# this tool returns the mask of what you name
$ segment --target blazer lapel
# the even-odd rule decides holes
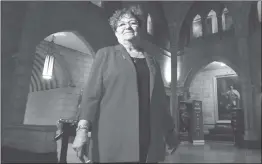
[[[151,100],[153,91],[155,82],[156,67],[155,66],[155,60],[152,55],[150,55],[145,51],[144,50],[144,55],[146,59],[147,63],[150,73],[150,102]],[[116,46],[115,49],[121,51],[121,54],[124,59],[127,60],[133,65],[133,66],[135,70],[135,67],[132,61],[130,56],[124,47],[120,44]]]
[[[116,44],[115,49],[119,51],[120,55],[122,55],[122,56],[124,59],[129,61],[134,67],[135,70],[135,67],[130,56],[124,47],[124,45],[123,47],[120,43],[119,45],[117,45]]]
[[[146,52],[144,52],[144,55],[146,59],[147,63],[150,73],[150,102],[151,100],[153,91],[155,82],[155,75],[156,73],[155,60],[153,57],[153,56],[150,55]]]

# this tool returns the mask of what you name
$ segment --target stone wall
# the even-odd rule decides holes
[[[56,152],[57,146],[56,147],[56,142],[54,140],[56,128],[55,126],[47,126],[27,125],[17,125],[13,126],[7,126],[3,135],[2,133],[2,146],[4,146],[18,149],[19,150],[23,150],[36,153],[41,153]]]
[[[207,131],[207,129],[213,127],[218,119],[217,99],[215,87],[216,87],[216,76],[221,76],[230,74],[232,75],[236,75],[235,71],[228,67],[225,67],[227,68],[212,70],[204,71],[200,71],[195,77],[192,82],[189,88],[190,94],[192,100],[198,100],[202,101],[203,116],[204,130]]]
[[[51,77],[56,79],[57,83],[57,88],[52,89],[46,87],[45,90],[38,90],[33,92],[29,92],[27,102],[25,116],[24,120],[24,124],[41,125],[55,125],[56,121],[60,118],[72,118],[75,116],[77,109],[77,105],[81,90],[84,86],[88,79],[93,60],[92,54],[86,54],[64,47],[57,45],[55,57],[61,56],[59,58],[55,58],[55,63],[63,66],[62,69],[56,70],[57,67],[54,67],[54,71],[58,77]],[[43,55],[46,48],[46,43],[44,40],[41,44],[36,47],[37,54]],[[41,77],[33,77],[39,79],[40,83],[47,82]],[[66,71],[69,79],[64,78]],[[32,79],[33,73],[31,76],[31,87],[32,85]],[[70,82],[71,83],[62,82],[64,81]]]

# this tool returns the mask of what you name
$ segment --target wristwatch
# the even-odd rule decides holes
[[[91,131],[92,129],[91,122],[86,120],[80,120],[78,123],[78,125],[76,131],[76,132],[81,129],[84,129],[87,133],[89,138],[90,136],[91,138]]]
[[[81,130],[79,129],[84,129],[88,131],[92,130],[91,129],[89,126],[83,125],[78,125],[76,131]]]

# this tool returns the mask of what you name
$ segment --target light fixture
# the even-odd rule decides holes
[[[153,31],[152,18],[150,14],[148,12],[147,21],[147,32],[149,35],[153,35]]]
[[[42,75],[43,78],[47,80],[50,80],[51,79],[53,74],[54,58],[55,49],[55,45],[54,41],[55,37],[56,36],[52,35],[52,40],[47,44],[47,48],[45,61],[43,70]]]

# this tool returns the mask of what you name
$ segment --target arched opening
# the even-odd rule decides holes
[[[91,47],[83,41],[83,38],[76,32],[65,31],[52,34],[43,39],[36,47],[33,63],[30,86],[30,90],[28,96],[24,120],[24,124],[35,125],[55,125],[56,121],[61,118],[70,118],[75,117],[77,110],[79,96],[82,88],[88,77],[89,72],[93,59],[93,51]],[[52,64],[50,78],[45,78],[43,74],[49,56],[53,58],[54,63]]]
[[[226,31],[232,29],[233,25],[233,21],[232,17],[229,12],[229,11],[226,7],[223,9],[222,16],[222,27],[223,31]]]
[[[193,20],[192,25],[192,36],[196,38],[201,37],[203,35],[202,26],[201,16],[200,15],[196,15]]]
[[[206,19],[206,26],[207,34],[213,34],[218,32],[218,28],[217,17],[216,12],[213,10],[211,10],[208,15]]]
[[[241,105],[241,89],[239,75],[231,67],[224,63],[220,61],[214,61],[199,70],[190,83],[189,88],[190,99],[194,100],[198,100],[202,101],[203,118],[204,130],[205,135],[208,136],[207,140],[220,140],[233,141],[233,137],[231,123],[231,113],[233,106],[240,107]],[[224,126],[220,134],[216,133],[213,129],[217,127],[221,122]]]

